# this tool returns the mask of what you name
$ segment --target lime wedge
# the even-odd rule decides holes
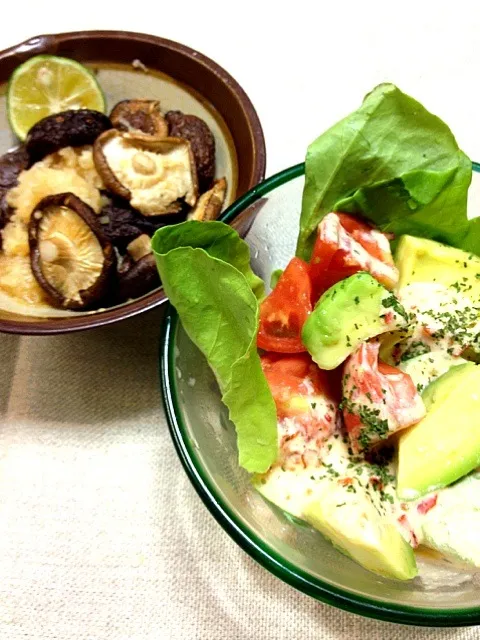
[[[7,93],[7,110],[11,127],[20,140],[24,140],[31,127],[42,119],[50,115],[71,109],[85,108],[105,112],[105,99],[102,91],[95,77],[91,71],[76,61],[66,58],[48,55],[34,56],[18,67],[13,73],[9,81]]]

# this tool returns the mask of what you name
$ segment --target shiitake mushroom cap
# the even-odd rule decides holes
[[[123,100],[115,105],[110,114],[110,119],[114,127],[123,132],[142,133],[158,137],[168,137],[168,125],[160,109],[160,102],[156,100],[142,100]]]
[[[208,221],[216,220],[220,214],[226,198],[227,184],[226,178],[222,178],[215,181],[211,189],[200,196],[194,209],[187,216],[189,220]]]
[[[10,189],[17,184],[19,174],[28,167],[29,161],[29,157],[26,149],[24,145],[20,145],[20,146],[6,153],[0,157],[0,188]]]
[[[92,144],[99,135],[112,127],[110,119],[103,113],[88,109],[79,109],[75,110],[69,110],[48,116],[37,123],[30,129],[25,142],[31,165],[62,148],[70,146],[75,147]]]
[[[190,141],[197,171],[199,188],[201,194],[211,188],[215,173],[215,139],[208,125],[198,116],[187,114],[177,110],[166,112],[165,118],[169,126],[169,136],[180,138]]]
[[[141,258],[130,267],[125,273],[119,274],[117,296],[119,302],[124,302],[131,299],[139,297],[160,286],[161,282],[153,253],[149,253]]]
[[[156,230],[169,222],[168,217],[161,216],[157,218],[151,216],[147,217],[143,215],[131,207],[128,201],[111,195],[107,192],[102,193],[108,201],[103,206],[99,216],[103,231],[112,244],[116,246],[121,253],[125,252],[129,243],[140,235],[145,234],[152,236]]]
[[[186,140],[172,137],[160,138],[139,133],[125,133],[112,129],[101,134],[95,141],[93,148],[93,157],[96,168],[108,189],[114,194],[130,202],[143,216],[155,216],[179,213],[183,210],[183,200],[190,206],[195,205],[198,195],[198,184],[195,163],[190,143]],[[155,205],[149,200],[146,205],[142,202],[147,190],[146,183],[152,182],[151,190],[165,179],[163,174],[158,176],[158,181],[155,186],[155,176],[159,168],[149,153],[167,157],[179,150],[182,151],[186,180],[185,193],[179,193],[170,201],[164,201],[165,189],[158,189],[158,201]],[[130,162],[128,170],[123,167],[127,179],[124,184],[109,163],[117,158],[117,154],[122,152],[128,155]],[[108,157],[111,145],[115,145],[115,153]],[[140,183],[141,187],[135,188],[135,183]]]
[[[101,226],[94,211],[73,193],[63,193],[45,197],[37,205],[31,216],[28,229],[31,267],[36,280],[45,292],[52,306],[75,310],[87,309],[99,303],[108,288],[111,276],[115,273],[116,256],[112,245],[103,233]],[[45,255],[50,252],[50,256]]]
[[[13,209],[8,205],[7,200],[8,191],[16,185],[18,181],[18,177],[22,171],[28,167],[29,157],[24,145],[22,145],[10,151],[0,157],[0,230],[7,224],[13,213]],[[0,233],[0,250],[2,246],[2,237]]]

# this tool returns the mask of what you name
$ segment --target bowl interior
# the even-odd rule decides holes
[[[25,59],[34,55],[46,53],[71,57],[84,63],[94,71],[106,96],[109,111],[118,101],[129,98],[159,99],[163,111],[176,109],[199,116],[208,124],[214,135],[216,144],[216,177],[227,177],[228,187],[226,201],[227,205],[263,178],[265,169],[265,154],[262,130],[255,112],[248,98],[234,80],[223,69],[197,52],[176,43],[154,37],[120,32],[87,32],[35,38],[0,55],[0,155],[17,143],[8,124],[6,109],[6,83],[12,70]],[[152,307],[166,299],[161,288],[135,300],[113,308],[92,312],[53,312],[50,317],[24,315],[21,309],[0,303],[0,330],[17,330],[24,332],[62,331],[71,328],[83,328],[119,319]]]
[[[238,467],[234,427],[229,421],[215,380],[205,359],[186,335],[174,311],[170,309],[164,331],[165,340],[162,357],[163,389],[166,408],[174,441],[188,474],[208,507],[226,530],[257,560],[288,583],[317,598],[355,612],[383,619],[420,625],[444,625],[471,624],[480,622],[480,574],[461,570],[423,555],[419,557],[420,575],[414,581],[406,583],[381,578],[365,570],[336,550],[317,532],[307,525],[297,522],[264,500],[251,486],[248,474]],[[267,181],[232,207],[226,216],[235,215],[246,206],[262,206],[246,239],[250,245],[254,270],[268,283],[273,269],[284,267],[294,253],[304,180],[302,164]],[[477,176],[471,192],[477,194],[480,181]]]

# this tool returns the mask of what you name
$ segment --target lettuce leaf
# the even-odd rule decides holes
[[[451,131],[439,118],[430,113],[418,102],[391,84],[382,84],[366,96],[360,108],[332,127],[313,142],[307,150],[300,230],[296,254],[306,260],[310,258],[319,222],[330,210],[363,215],[383,231],[398,235],[407,234],[429,238],[477,253],[480,253],[480,237],[475,233],[476,225],[467,219],[467,195],[472,173],[471,161],[459,148]]]
[[[205,356],[217,379],[222,395],[222,399],[229,411],[229,415],[236,428],[240,465],[250,472],[264,473],[277,458],[277,422],[275,405],[261,366],[256,344],[259,315],[258,299],[264,295],[264,284],[249,267],[249,247],[231,227],[219,222],[190,221],[159,229],[151,241],[161,279],[166,293],[178,313],[187,334]]]
[[[213,221],[207,225],[203,222],[197,221],[190,221],[170,226],[167,231],[154,236],[161,239],[163,254],[173,249],[186,246],[205,249],[210,256],[217,258],[232,265],[244,275],[249,285],[257,298],[262,299],[265,294],[264,281],[255,275],[250,266],[250,252],[247,243],[242,240],[233,228],[223,223]]]

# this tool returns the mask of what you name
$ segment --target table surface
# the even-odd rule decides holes
[[[197,497],[177,459],[168,433],[158,385],[158,348],[162,309],[118,325],[76,335],[41,338],[0,335],[0,639],[156,640],[160,638],[243,639],[253,638],[406,640],[412,638],[462,640],[478,638],[478,629],[414,629],[368,620],[327,607],[293,590],[255,564],[220,528]],[[11,20],[1,26],[0,49],[41,33],[90,29],[125,29],[152,33],[186,43],[218,61],[242,84],[257,108],[266,135],[269,174],[302,160],[308,142],[360,103],[364,94],[381,81],[393,81],[448,122],[469,157],[480,159],[477,63],[480,10],[475,3],[431,1],[312,3],[299,0],[284,7],[247,0],[233,7],[224,2],[187,0],[175,11],[166,4],[148,0],[139,8],[83,0],[77,5],[51,0],[47,3],[27,1],[10,7]]]

